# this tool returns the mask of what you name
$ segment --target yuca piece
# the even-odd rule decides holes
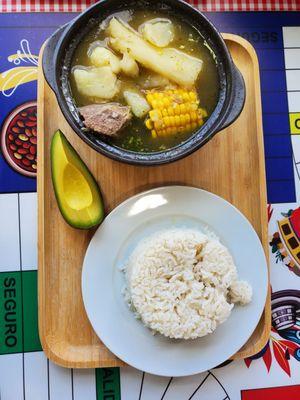
[[[159,74],[152,72],[147,71],[147,73],[144,72],[139,78],[138,80],[138,84],[144,89],[160,88],[161,87],[170,86],[170,81],[166,78]]]
[[[102,47],[98,46],[93,49],[93,50],[89,56],[91,61],[95,66],[99,67],[106,66],[110,66],[112,70],[113,73],[118,74],[120,71],[121,67],[119,58],[115,55],[109,49]]]
[[[144,23],[139,29],[139,31],[147,41],[158,47],[166,47],[171,43],[174,38],[174,30],[172,22],[168,19],[164,18],[155,18]]]
[[[120,63],[121,69],[124,74],[130,77],[135,78],[139,75],[139,68],[137,63],[136,62],[127,52],[124,52],[123,57]]]
[[[102,66],[104,67],[87,68],[77,67],[73,69],[74,78],[76,83],[77,88],[80,93],[86,96],[95,97],[108,100],[112,99],[118,92],[120,87],[116,75],[114,74],[109,66]]]
[[[145,67],[164,76],[180,85],[188,87],[194,86],[197,78],[202,68],[202,62],[200,59],[193,57],[173,48],[169,48],[159,49],[147,42],[135,31],[114,18],[110,21],[109,28],[109,32],[112,37],[110,41],[111,47],[115,50],[122,53],[128,52],[134,59]]]
[[[139,118],[143,118],[150,110],[150,106],[145,98],[141,93],[133,91],[127,90],[123,91],[123,95],[127,103],[131,108],[132,112],[135,116]]]

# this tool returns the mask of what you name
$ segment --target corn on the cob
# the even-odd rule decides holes
[[[146,127],[150,130],[153,138],[158,136],[171,135],[182,132],[188,132],[194,130],[203,124],[203,118],[207,116],[207,112],[203,109],[199,107],[199,101],[196,91],[190,91],[182,89],[174,89],[176,90],[153,91],[148,91],[146,95],[147,100],[152,109],[148,113],[149,118],[145,122]]]

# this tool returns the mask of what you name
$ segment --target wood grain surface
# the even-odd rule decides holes
[[[38,81],[38,271],[39,325],[40,338],[46,355],[54,362],[63,366],[77,368],[85,368],[115,366],[124,365],[101,342],[94,332],[89,322],[84,309],[81,292],[81,268],[86,249],[94,231],[77,230],[71,227],[63,220],[56,203],[51,180],[50,159],[50,144],[53,133],[60,128],[77,151],[94,175],[101,188],[107,213],[122,201],[135,194],[150,188],[173,184],[188,185],[202,188],[217,194],[230,202],[240,209],[253,225],[261,240],[268,258],[266,190],[259,71],[257,57],[251,45],[239,36],[223,34],[235,62],[245,78],[247,94],[244,110],[236,122],[218,134],[206,145],[189,157],[168,165],[153,167],[129,166],[109,159],[97,153],[85,144],[71,129],[61,113],[54,94],[45,81],[42,70],[40,57]],[[268,340],[271,324],[270,293],[269,292],[265,310],[257,327],[249,340],[233,358],[243,358],[254,354],[261,350]]]

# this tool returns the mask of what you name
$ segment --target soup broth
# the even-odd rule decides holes
[[[113,16],[128,25],[136,31],[141,32],[146,22],[161,19],[172,23],[172,41],[165,47],[158,48],[158,52],[169,47],[203,61],[202,68],[195,81],[193,86],[188,88],[189,97],[185,93],[186,88],[171,79],[167,79],[167,75],[163,76],[152,71],[137,60],[135,60],[138,66],[138,75],[130,76],[122,72],[117,73],[117,81],[118,89],[113,97],[109,99],[105,99],[88,94],[80,89],[74,73],[70,74],[70,82],[73,98],[78,108],[92,104],[117,103],[126,106],[128,102],[125,97],[126,92],[138,92],[144,97],[145,105],[148,111],[142,116],[133,115],[131,119],[118,133],[111,136],[107,135],[101,135],[103,139],[118,147],[137,152],[152,152],[161,151],[176,146],[188,139],[209,117],[213,111],[218,101],[219,85],[218,73],[214,54],[198,31],[193,27],[173,16],[165,13],[152,11],[124,11],[113,15],[103,21],[83,38],[75,50],[72,62],[72,71],[77,68],[92,69],[95,65],[90,54],[95,47],[103,47],[112,50],[116,57],[123,58],[121,53],[110,47],[108,27]],[[178,112],[174,114],[165,98],[165,94],[175,93],[172,97],[181,104],[180,93],[187,99]],[[151,120],[151,110],[156,103],[149,102],[149,94],[159,93],[160,105],[158,113],[162,121]],[[193,123],[193,112],[188,109],[196,109],[189,105],[190,98],[195,102],[195,97],[192,93],[196,93],[198,108],[195,112],[201,116]],[[172,115],[167,112],[168,108]],[[96,131],[94,135],[99,135]]]

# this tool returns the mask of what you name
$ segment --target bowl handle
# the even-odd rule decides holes
[[[234,122],[238,117],[244,108],[246,93],[245,85],[243,77],[241,73],[235,65],[233,65],[232,80],[233,89],[232,93],[233,93],[230,103],[231,104],[229,113],[228,114],[218,130],[218,131],[222,130]]]
[[[68,24],[65,24],[53,33],[51,37],[47,40],[46,45],[43,52],[42,63],[43,71],[47,82],[56,94],[56,87],[57,87],[56,83],[55,64],[56,66],[55,57],[55,52],[57,48],[58,43],[64,30]]]

